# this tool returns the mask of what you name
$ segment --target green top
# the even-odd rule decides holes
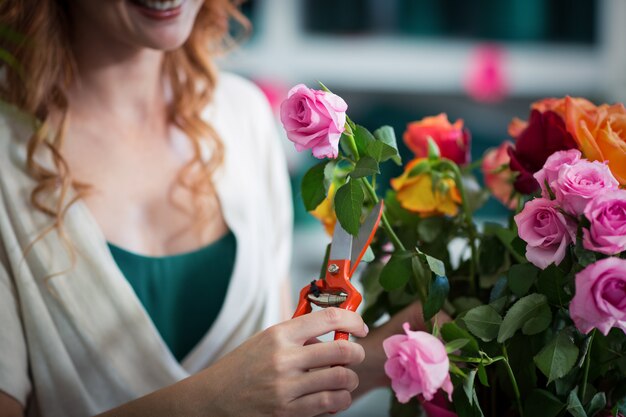
[[[109,248],[116,263],[134,290],[167,345],[177,360],[181,361],[197,344],[207,332],[215,320],[223,304],[234,265],[236,254],[236,240],[233,233],[229,232],[217,241],[195,251],[163,257],[152,257],[136,254],[109,243]]]

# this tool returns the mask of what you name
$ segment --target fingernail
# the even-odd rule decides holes
[[[368,324],[364,324],[364,330],[365,334],[368,334],[369,333],[369,329],[367,325]]]

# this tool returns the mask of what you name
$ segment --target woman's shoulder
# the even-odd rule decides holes
[[[258,86],[251,81],[239,75],[228,72],[220,72],[214,95],[214,101],[215,105],[223,108],[229,108],[235,110],[239,118],[249,117],[266,119],[271,117],[271,110],[267,99],[265,95]]]

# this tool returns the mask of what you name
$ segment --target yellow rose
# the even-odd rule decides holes
[[[314,217],[321,221],[328,235],[331,236],[333,235],[335,224],[337,220],[333,204],[336,188],[334,181],[330,186],[328,192],[327,196],[316,208],[316,209],[310,212]]]
[[[448,215],[453,216],[458,213],[461,197],[456,185],[452,179],[445,179],[441,180],[441,184],[433,189],[433,181],[430,173],[422,173],[409,178],[409,173],[413,167],[426,158],[419,158],[412,161],[407,165],[403,174],[399,177],[391,180],[392,187],[396,192],[396,197],[401,206],[409,211],[418,213],[423,217],[442,215]]]

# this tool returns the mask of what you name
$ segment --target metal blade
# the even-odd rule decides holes
[[[329,260],[346,260],[351,259],[353,236],[351,235],[341,226],[339,221],[337,221],[334,229],[330,252]]]
[[[352,243],[352,247],[350,259],[351,259],[351,270],[354,271],[362,258],[377,229],[381,216],[383,208],[382,199],[372,210],[363,223],[360,228],[357,236]]]

